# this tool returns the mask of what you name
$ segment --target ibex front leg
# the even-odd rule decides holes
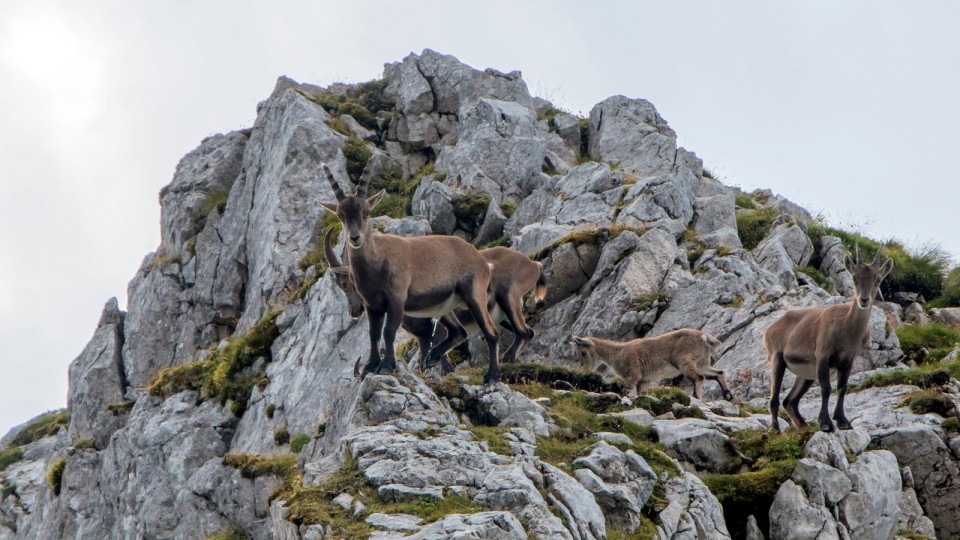
[[[366,309],[369,325],[370,351],[370,357],[361,374],[361,378],[365,377],[367,374],[375,372],[379,369],[381,358],[379,350],[379,345],[385,316],[385,312],[373,311],[368,308]]]
[[[821,390],[821,398],[822,402],[819,417],[820,431],[831,432],[835,430],[829,414],[829,400],[831,391],[829,357],[822,357],[817,359],[817,370],[818,380]]]
[[[847,389],[847,384],[850,372],[850,366],[845,369],[838,369],[837,381],[838,399],[834,413],[833,418],[836,422],[838,429],[845,430],[852,429],[852,425],[845,416],[844,411],[844,400]]]

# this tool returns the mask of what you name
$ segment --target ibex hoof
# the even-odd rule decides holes
[[[485,385],[496,383],[499,379],[499,372],[492,372],[488,371],[485,376],[483,381]]]
[[[853,429],[851,424],[848,420],[844,419],[840,420],[838,420],[836,425],[838,429],[843,430],[849,430]]]
[[[377,374],[390,374],[396,372],[397,368],[395,363],[391,363],[381,362],[376,371]]]
[[[733,392],[725,392],[723,396],[725,400],[730,401],[732,402],[734,399],[734,395],[731,393]]]
[[[822,422],[821,420],[820,425],[820,431],[827,432],[832,432],[834,431],[834,427],[832,423],[833,422]]]

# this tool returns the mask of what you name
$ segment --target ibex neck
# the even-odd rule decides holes
[[[865,329],[868,324],[874,301],[871,298],[866,307],[861,307],[857,298],[854,299],[850,306],[846,319],[851,328],[860,329]]]

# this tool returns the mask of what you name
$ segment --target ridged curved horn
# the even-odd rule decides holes
[[[878,249],[873,260],[871,264],[873,266],[877,266],[879,262],[880,261],[882,248],[878,248]]]
[[[859,248],[859,244],[857,241],[855,244],[855,262],[858,264],[862,263],[861,262],[861,258]]]
[[[328,181],[333,189],[336,198],[338,203],[343,201],[345,197],[343,192],[326,163],[322,164],[322,168],[326,176]]]
[[[324,239],[324,254],[330,268],[334,268],[342,266],[333,249],[330,239],[334,229],[330,227],[325,234]]]
[[[365,167],[358,182],[356,192],[356,196],[360,198],[366,198],[368,188],[370,181],[369,167]]]

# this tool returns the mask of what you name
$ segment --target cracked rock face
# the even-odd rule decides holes
[[[223,461],[227,452],[292,457],[280,434],[309,441],[296,458],[305,486],[320,484],[349,461],[383,500],[402,501],[464,496],[484,511],[436,519],[377,512],[358,494],[340,493],[336,500],[377,529],[372,538],[546,538],[588,540],[655,526],[661,539],[759,537],[756,519],[749,531],[727,531],[720,503],[691,471],[736,472],[742,465],[727,436],[735,430],[768,428],[768,415],[740,415],[738,407],[720,401],[716,383],[705,384],[705,401],[691,400],[705,419],[654,417],[642,408],[610,413],[648,427],[682,474],[657,476],[623,433],[594,433],[595,444],[562,465],[545,462],[537,445],[563,431],[564,421],[506,385],[472,386],[459,378],[457,398],[445,399],[409,371],[355,380],[352,368],[369,357],[368,323],[348,316],[346,298],[322,264],[312,264],[326,213],[316,202],[334,200],[332,189],[318,174],[325,162],[346,191],[354,189],[347,170],[399,176],[411,216],[373,220],[378,231],[406,236],[452,233],[478,245],[504,243],[543,262],[548,290],[544,305],[525,314],[536,335],[519,360],[572,367],[571,334],[626,340],[687,328],[701,329],[722,339],[714,365],[724,371],[737,399],[765,404],[770,389],[763,332],[789,309],[842,303],[852,288],[840,239],[826,236],[814,247],[804,229],[809,212],[769,190],[752,193],[762,206],[782,214],[755,251],[744,250],[737,231],[736,189],[705,176],[700,158],[677,144],[677,135],[649,101],[618,96],[607,98],[581,120],[530,94],[519,72],[476,69],[427,49],[384,67],[384,108],[371,119],[343,110],[338,127],[365,142],[372,157],[359,165],[321,98],[354,95],[359,87],[341,84],[323,88],[281,77],[250,128],[206,138],[177,165],[172,181],[161,192],[161,242],[130,281],[126,314],[109,301],[92,339],[70,366],[69,427],[23,447],[23,457],[3,470],[4,496],[0,503],[0,538],[156,538],[205,537],[235,529],[253,538],[300,539],[337,537],[331,525],[290,523],[284,502],[270,499],[282,479],[272,474],[250,479]],[[938,414],[917,415],[898,404],[916,387],[896,386],[851,392],[846,409],[856,431],[812,437],[804,458],[777,495],[770,538],[883,538],[902,530],[948,538],[958,536],[960,438],[945,432]],[[244,333],[274,309],[279,337],[243,376],[258,376],[243,410],[186,390],[162,400],[143,391],[161,369],[201,360],[222,341]],[[855,364],[853,381],[897,363],[902,351],[885,313],[879,306],[871,313],[869,339]],[[809,262],[816,248],[830,288],[824,291],[796,270]],[[469,227],[455,204],[465,196],[483,196]],[[61,457],[65,465],[59,497],[46,480],[47,472]],[[807,418],[820,406],[815,387],[800,405]],[[656,491],[668,504],[657,514],[642,511]],[[952,311],[930,311],[933,318],[950,322]]]

